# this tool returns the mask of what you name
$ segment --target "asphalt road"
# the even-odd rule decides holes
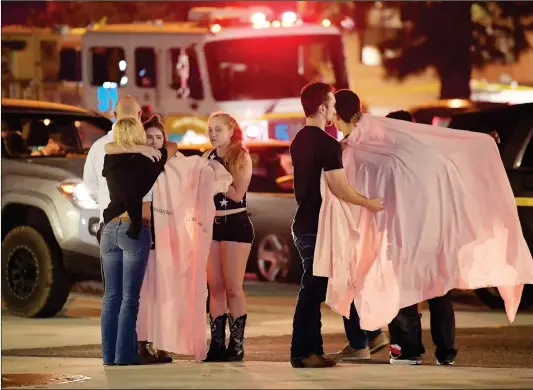
[[[101,298],[98,286],[77,286],[63,312],[52,319],[22,319],[2,312],[2,357],[10,371],[2,370],[2,387],[54,385],[61,383],[83,382],[84,369],[76,375],[64,376],[47,372],[48,363],[55,358],[62,362],[65,358],[70,362],[101,362],[100,327],[99,323]],[[457,367],[473,368],[533,369],[533,310],[519,313],[514,324],[509,324],[503,311],[492,311],[483,306],[471,292],[453,294],[457,326],[456,343],[459,353],[456,362]],[[245,288],[248,298],[249,325],[246,334],[246,361],[250,364],[281,364],[283,368],[288,366],[292,317],[298,285],[277,285],[255,282],[245,282]],[[323,312],[323,324],[324,342],[326,353],[336,352],[347,344],[343,331],[342,320],[325,306]],[[435,366],[434,348],[429,331],[429,314],[424,303],[422,309],[423,340],[425,345],[424,366]],[[373,371],[377,365],[388,363],[388,351],[384,350],[374,355],[370,362],[354,365],[359,366],[367,364]],[[32,361],[36,358],[33,371],[24,371],[22,363]],[[173,355],[178,363],[189,364],[190,357]],[[533,382],[533,370],[523,374]],[[424,382],[417,378],[422,385],[431,383],[430,379]],[[247,373],[245,366],[241,372]],[[471,382],[463,382],[465,386]]]
[[[500,368],[533,368],[533,326],[514,326],[499,328],[462,328],[457,330],[456,341],[459,351],[456,361],[456,366],[471,367]],[[290,335],[282,336],[267,336],[251,337],[246,339],[246,361],[274,362],[289,362]],[[101,358],[101,344],[86,345],[43,348],[2,350],[2,356],[51,357],[92,358]],[[337,333],[324,335],[325,353],[333,353],[345,347],[346,341],[344,334]],[[434,352],[435,350],[429,330],[423,330],[423,339],[426,351],[423,357],[424,364],[435,364]],[[374,355],[371,361],[365,363],[388,364],[388,350],[385,349]],[[173,355],[176,360],[190,360],[192,357]]]

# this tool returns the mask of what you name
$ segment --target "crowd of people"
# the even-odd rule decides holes
[[[218,170],[222,168],[231,175],[231,181],[199,207],[214,211],[209,223],[210,245],[205,265],[205,274],[209,292],[209,322],[211,330],[210,343],[202,362],[242,361],[244,357],[244,339],[247,316],[243,283],[246,265],[254,237],[254,229],[248,216],[246,194],[252,175],[252,160],[243,140],[243,133],[237,121],[229,113],[213,112],[208,121],[209,140],[214,148],[200,157],[184,157],[178,150],[178,144],[168,141],[161,119],[157,115],[141,124],[141,108],[133,96],[123,96],[115,108],[116,121],[111,131],[93,144],[89,152],[84,171],[84,183],[99,203],[101,222],[97,237],[100,247],[104,292],[101,319],[103,365],[134,365],[172,362],[171,353],[183,353],[163,342],[151,346],[152,339],[165,337],[146,330],[157,320],[143,306],[164,308],[169,300],[179,301],[182,297],[177,294],[154,298],[144,291],[151,271],[150,267],[162,257],[153,254],[165,249],[160,247],[155,222],[161,212],[154,205],[155,196],[169,196],[156,184],[167,169],[181,169],[184,159],[202,158],[205,169]],[[348,344],[343,350],[335,354],[325,354],[321,332],[321,305],[326,299],[329,278],[314,275],[313,268],[322,201],[321,188],[323,178],[330,191],[340,200],[375,213],[384,211],[384,199],[379,197],[370,198],[356,191],[347,180],[343,159],[345,140],[339,141],[326,133],[325,128],[333,123],[347,138],[363,116],[360,98],[350,90],[334,91],[329,84],[314,82],[302,88],[301,100],[306,119],[306,126],[298,132],[289,149],[294,171],[294,190],[297,208],[292,227],[294,242],[302,260],[303,274],[294,314],[290,359],[291,365],[296,368],[332,367],[340,361],[369,360],[372,354],[390,345],[390,364],[421,365],[421,356],[424,352],[420,321],[417,305],[403,308],[389,325],[390,340],[381,330],[365,331],[361,327],[357,310],[352,301],[349,318],[343,317]],[[455,345],[455,321],[452,303],[447,295],[429,300],[431,316],[431,331],[436,347],[437,364],[453,366],[457,352]],[[413,121],[408,112],[393,112],[387,116],[400,121]],[[207,299],[206,284],[197,287]],[[150,285],[165,282],[152,276]],[[165,210],[166,216],[172,218],[176,210]],[[229,325],[229,343],[226,342],[226,325]],[[173,312],[165,312],[166,316],[173,317]],[[205,332],[203,327],[195,332]],[[184,283],[196,283],[194,279]]]

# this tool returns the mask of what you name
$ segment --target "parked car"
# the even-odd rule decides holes
[[[301,262],[293,243],[291,232],[291,226],[296,207],[292,183],[292,168],[289,151],[290,142],[280,141],[258,142],[254,141],[245,143],[249,149],[253,165],[253,171],[248,194],[248,209],[255,231],[255,237],[247,267],[247,272],[254,272],[260,280],[272,282],[278,281],[289,282],[299,282],[302,272]],[[200,145],[180,145],[180,152],[187,156],[194,155],[200,155],[213,148],[209,143]]]
[[[498,132],[500,139],[499,150],[512,188],[515,196],[518,209],[518,213],[524,236],[532,253],[533,253],[533,103],[527,103],[454,115],[449,125],[450,128],[488,133],[494,131]],[[496,288],[476,289],[477,296],[489,307],[495,309],[500,309],[505,306]],[[521,300],[520,309],[525,309],[533,305],[533,285],[525,285]]]
[[[8,311],[18,316],[31,317],[49,317],[61,310],[70,292],[73,281],[101,279],[98,247],[95,237],[99,221],[99,213],[97,205],[89,196],[82,183],[82,176],[87,148],[97,139],[111,129],[112,122],[97,113],[77,107],[46,102],[11,99],[2,99],[2,140],[1,144],[2,204],[2,252],[1,256],[2,298]]]
[[[436,101],[425,104],[410,107],[407,111],[412,114],[417,123],[427,124],[441,126],[447,126],[454,114],[476,111],[484,109],[488,109],[508,105],[505,103],[474,101],[463,99],[441,99]]]

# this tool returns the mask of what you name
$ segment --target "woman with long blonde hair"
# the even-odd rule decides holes
[[[152,242],[151,231],[151,189],[162,170],[167,159],[177,153],[177,144],[170,143],[160,150],[160,159],[155,162],[139,153],[107,154],[104,160],[103,175],[107,181],[110,197],[110,203],[103,213],[105,225],[102,232],[100,244],[100,251],[102,259],[105,285],[101,319],[102,337],[102,346],[104,365],[132,365],[141,363],[137,351],[136,321],[138,316],[140,293]],[[133,152],[146,144],[147,136],[142,124],[135,118],[126,117],[117,121],[114,128],[114,142],[106,145],[106,154],[116,150]]]
[[[211,341],[205,361],[241,361],[244,357],[244,334],[247,316],[245,295],[243,289],[244,275],[254,236],[254,230],[247,212],[247,203],[246,194],[252,175],[252,161],[247,148],[243,143],[243,133],[235,118],[225,112],[214,112],[208,120],[209,139],[214,149],[207,154],[207,158],[221,162],[232,175],[233,181],[227,192],[217,194],[214,199],[216,211],[213,229],[213,240],[211,245],[207,268],[207,278],[209,289],[209,306],[211,330]],[[229,308],[229,317],[230,339],[227,349],[225,343],[227,313]]]

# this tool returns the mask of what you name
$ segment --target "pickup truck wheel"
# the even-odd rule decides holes
[[[504,309],[504,303],[497,289],[498,288],[484,288],[475,290],[477,297],[487,306],[491,309]],[[519,307],[519,310],[525,310],[532,306],[533,306],[533,285],[526,284],[524,287]]]
[[[10,231],[2,242],[2,297],[6,305],[7,310],[13,314],[23,317],[51,317],[61,310],[67,299],[72,285],[69,276],[61,265],[59,249],[53,245],[49,245],[42,234],[32,227],[28,226],[19,226]]]
[[[277,234],[269,234],[261,238],[256,248],[255,258],[256,264],[256,274],[259,280],[270,282],[300,282],[302,273],[300,258],[292,244],[292,240],[289,241],[289,237]]]

